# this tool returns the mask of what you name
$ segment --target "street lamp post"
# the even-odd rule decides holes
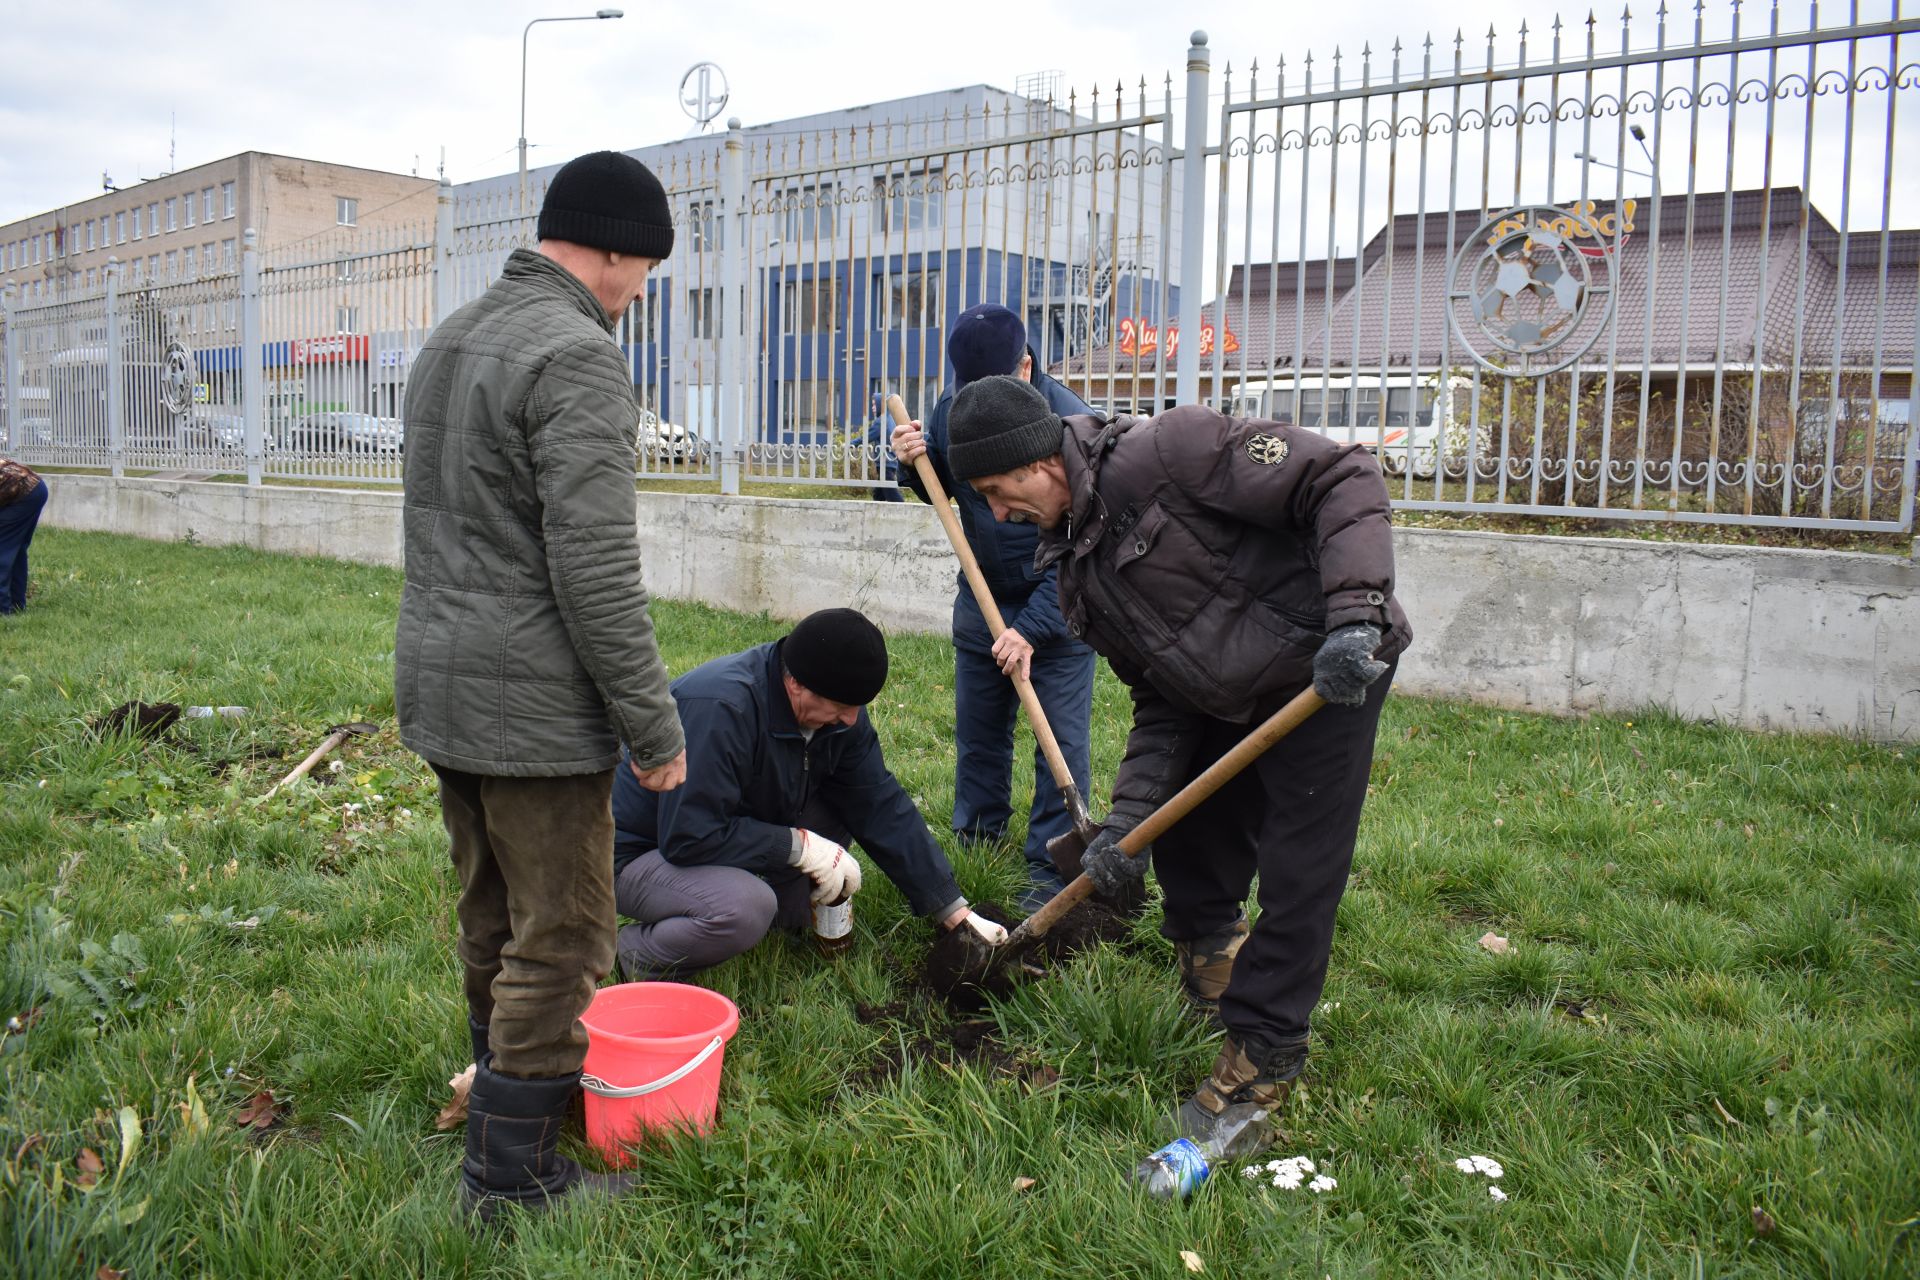
[[[523,29],[523,46],[520,109],[520,126],[518,143],[519,165],[519,210],[521,217],[527,213],[527,140],[525,134],[527,54],[531,26],[544,22],[620,19],[625,15],[621,9],[603,8],[590,15],[579,15],[539,18],[529,21]]]

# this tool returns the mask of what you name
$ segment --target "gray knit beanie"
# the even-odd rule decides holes
[[[994,375],[969,383],[957,393],[949,417],[948,467],[958,481],[1008,472],[1061,453],[1065,429],[1061,417],[1052,411],[1042,393],[1025,380],[1013,375]]]

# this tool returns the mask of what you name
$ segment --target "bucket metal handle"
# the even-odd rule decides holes
[[[716,1034],[710,1042],[685,1064],[661,1078],[650,1083],[625,1087],[612,1085],[595,1075],[583,1073],[580,1083],[583,1089],[603,1098],[626,1099],[642,1096],[668,1087],[678,1082],[697,1069],[724,1044],[724,1037]]]

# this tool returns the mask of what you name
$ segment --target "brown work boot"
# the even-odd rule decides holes
[[[1178,1122],[1181,1134],[1197,1142],[1205,1141],[1219,1115],[1232,1105],[1251,1103],[1273,1112],[1285,1102],[1304,1064],[1307,1050],[1307,1037],[1276,1046],[1267,1046],[1229,1034],[1223,1043],[1209,1076],[1180,1108]]]
[[[1175,942],[1177,957],[1186,996],[1193,1004],[1210,1013],[1217,1013],[1220,999],[1230,980],[1236,955],[1249,936],[1249,925],[1244,911],[1227,927],[1191,940]]]

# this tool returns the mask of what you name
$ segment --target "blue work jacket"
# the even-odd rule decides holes
[[[615,773],[612,801],[615,828],[615,870],[654,848],[676,866],[725,865],[765,876],[786,871],[803,810],[817,796],[837,813],[865,854],[898,886],[917,915],[943,914],[964,901],[950,864],[903,788],[887,769],[876,734],[864,710],[852,726],[831,725],[815,731],[809,741],[795,721],[782,679],[779,641],[705,662],[671,684],[687,744],[687,779],[681,787],[661,794],[642,789],[624,760]]]
[[[1006,624],[1037,649],[1084,647],[1069,634],[1059,603],[1055,570],[1034,568],[1038,529],[1030,524],[996,522],[988,504],[966,482],[956,482],[947,466],[948,420],[956,389],[949,385],[923,425],[929,458],[943,487],[956,501],[960,523]],[[985,651],[991,647],[991,634],[962,572],[953,615],[953,638],[956,645]],[[1030,382],[1061,417],[1093,412],[1080,398],[1056,380],[1035,369]],[[929,500],[915,468],[902,467],[898,478],[923,500]]]

